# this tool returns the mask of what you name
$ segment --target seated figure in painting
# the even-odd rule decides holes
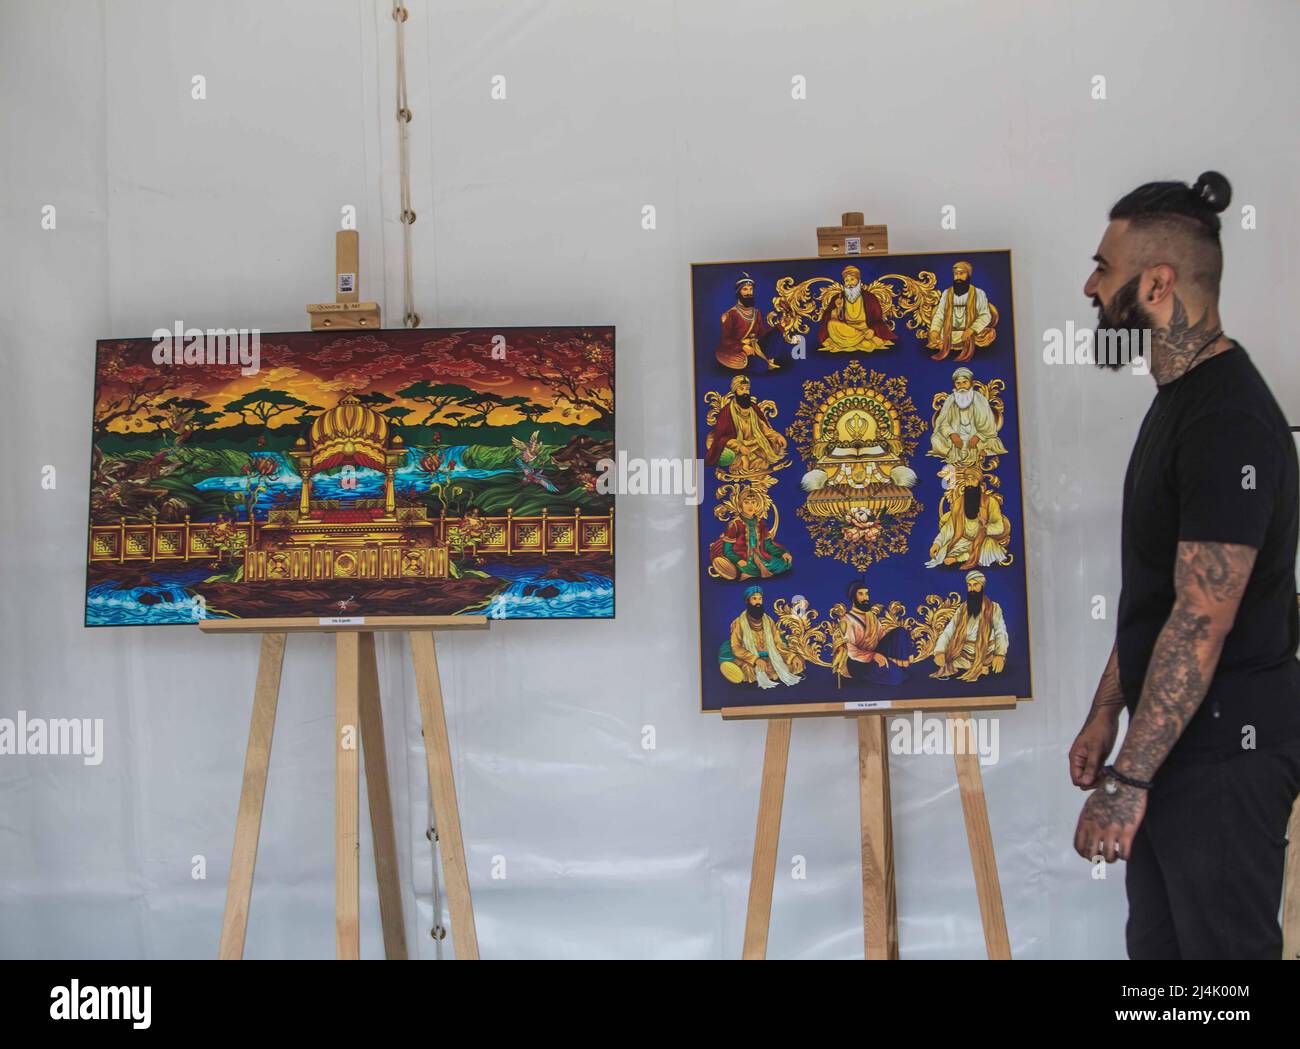
[[[734,684],[753,683],[764,689],[775,688],[779,683],[790,687],[800,682],[805,660],[785,644],[772,618],[764,612],[763,590],[755,584],[744,591],[745,608],[731,624],[730,636],[719,649],[720,673]]]
[[[928,348],[936,350],[931,359],[942,360],[955,351],[955,360],[964,361],[972,357],[976,349],[990,345],[996,337],[998,311],[990,304],[986,292],[970,283],[973,270],[970,262],[961,259],[952,267],[953,285],[942,292],[931,320],[927,343]]]
[[[885,319],[879,302],[862,282],[860,269],[852,264],[842,270],[843,284],[825,291],[825,306],[818,329],[819,349],[835,352],[861,351],[868,352],[893,346],[897,338]]]
[[[940,528],[930,548],[930,560],[925,563],[928,568],[954,564],[963,569],[1011,564],[1012,556],[1009,551],[1010,525],[1002,511],[1003,501],[1001,496],[986,489],[979,469],[948,464],[939,473],[945,493],[940,506]]]
[[[977,570],[966,574],[967,596],[949,620],[935,643],[933,655],[938,671],[931,676],[942,679],[956,677],[960,680],[972,682],[988,674],[1002,672],[1009,647],[1009,639],[1001,606],[985,594],[985,575]]]
[[[723,534],[710,544],[711,576],[728,580],[771,577],[788,571],[792,560],[789,552],[774,539],[777,528],[776,509],[766,490],[769,485],[760,480],[753,485],[739,486],[723,486],[717,497],[723,501],[714,510],[719,519],[727,521]],[[774,519],[770,531],[766,521],[770,514]]]
[[[736,302],[720,318],[720,339],[715,355],[720,364],[734,370],[744,370],[752,358],[758,358],[766,364],[768,369],[776,369],[781,366],[775,355],[785,346],[781,333],[770,325],[760,309],[755,306],[754,281],[747,273],[743,273],[736,283]],[[802,335],[796,335],[791,341],[802,350],[804,339]]]
[[[896,601],[887,609],[870,601],[870,593],[864,579],[856,579],[849,585],[847,595],[848,605],[837,625],[843,647],[844,657],[836,660],[836,673],[855,682],[874,684],[899,684],[904,678],[904,670],[910,663],[911,648],[909,635],[900,616],[904,608]]]
[[[750,479],[764,476],[787,465],[786,454],[787,440],[767,421],[776,408],[769,402],[756,402],[753,397],[748,376],[738,375],[732,379],[729,393],[723,397],[713,391],[704,396],[711,409],[705,419],[712,426],[706,440],[705,465],[717,468],[719,474],[736,479]]]
[[[979,465],[983,457],[1006,454],[1007,449],[1000,439],[1001,414],[990,401],[984,390],[976,386],[973,374],[969,368],[961,367],[952,372],[953,388],[950,394],[936,396],[936,401],[942,397],[940,408],[934,416],[931,440],[931,454],[958,465]],[[1000,386],[1000,381],[995,381],[994,386]]]

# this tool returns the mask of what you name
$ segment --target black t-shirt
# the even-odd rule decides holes
[[[1264,750],[1300,737],[1300,615],[1297,610],[1295,565],[1300,501],[1296,448],[1284,415],[1244,349],[1236,345],[1161,387],[1142,424],[1125,478],[1122,523],[1122,579],[1117,636],[1120,683],[1130,714],[1136,709],[1153,647],[1173,607],[1176,546],[1181,541],[1244,544],[1259,552],[1206,697],[1170,757],[1241,753],[1246,725],[1255,729],[1254,746]]]

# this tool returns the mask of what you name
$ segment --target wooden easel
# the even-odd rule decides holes
[[[428,767],[457,959],[478,959],[478,947],[435,648],[434,629],[485,628],[488,621],[484,616],[424,616],[342,620],[279,619],[205,620],[199,626],[206,634],[262,633],[261,650],[219,951],[220,959],[240,959],[243,953],[284,650],[288,633],[324,632],[336,635],[336,835],[336,956],[340,959],[359,959],[359,736],[363,752],[386,958],[405,959],[407,954],[375,649],[375,631],[409,631]]]
[[[762,959],[766,956],[791,729],[795,717],[840,716],[857,718],[864,936],[864,951],[866,960],[898,959],[899,949],[886,718],[919,710],[927,714],[946,715],[963,740],[973,738],[972,712],[1015,708],[1015,697],[990,697],[948,701],[918,700],[886,701],[874,704],[827,703],[798,708],[734,707],[721,710],[724,720],[768,720],[743,951],[744,959]],[[1010,959],[1010,947],[978,756],[973,753],[956,753],[956,771],[989,959]]]
[[[459,959],[478,959],[478,947],[433,634],[434,629],[486,628],[486,616],[391,616],[217,620],[203,620],[199,627],[206,633],[258,633],[263,634],[219,952],[220,959],[242,958],[284,651],[288,633],[321,632],[336,634],[336,956],[340,959],[359,959],[359,759],[356,736],[363,749],[386,958],[405,959],[407,954],[374,638],[375,631],[409,631],[436,825],[442,852],[452,930]],[[307,305],[312,330],[380,329],[380,307],[375,301],[360,302],[359,237],[355,229],[336,232],[335,302]]]

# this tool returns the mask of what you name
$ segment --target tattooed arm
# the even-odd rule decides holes
[[[1226,637],[1232,626],[1258,551],[1245,545],[1183,541],[1178,547],[1175,575],[1176,601],[1152,652],[1140,701],[1115,764],[1117,771],[1134,778],[1149,780],[1155,775],[1207,693]]]
[[[1256,549],[1245,545],[1207,542],[1181,542],[1178,546],[1175,574],[1176,601],[1153,649],[1141,696],[1114,768],[1119,772],[1134,779],[1151,780],[1205,697],[1256,558]],[[1085,805],[1076,830],[1075,849],[1085,858],[1103,855],[1107,862],[1130,855],[1132,842],[1145,812],[1147,791],[1120,783],[1114,795],[1097,789]]]
[[[1076,786],[1086,790],[1096,786],[1098,772],[1109,756],[1118,733],[1119,713],[1124,704],[1118,674],[1118,651],[1116,642],[1113,646],[1084,724],[1069,751],[1070,778]]]

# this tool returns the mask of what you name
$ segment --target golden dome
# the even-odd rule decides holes
[[[385,451],[389,435],[389,424],[386,418],[361,402],[355,395],[348,393],[334,407],[322,413],[313,421],[310,431],[310,442],[313,449],[312,469],[319,470],[349,464],[383,469]]]

